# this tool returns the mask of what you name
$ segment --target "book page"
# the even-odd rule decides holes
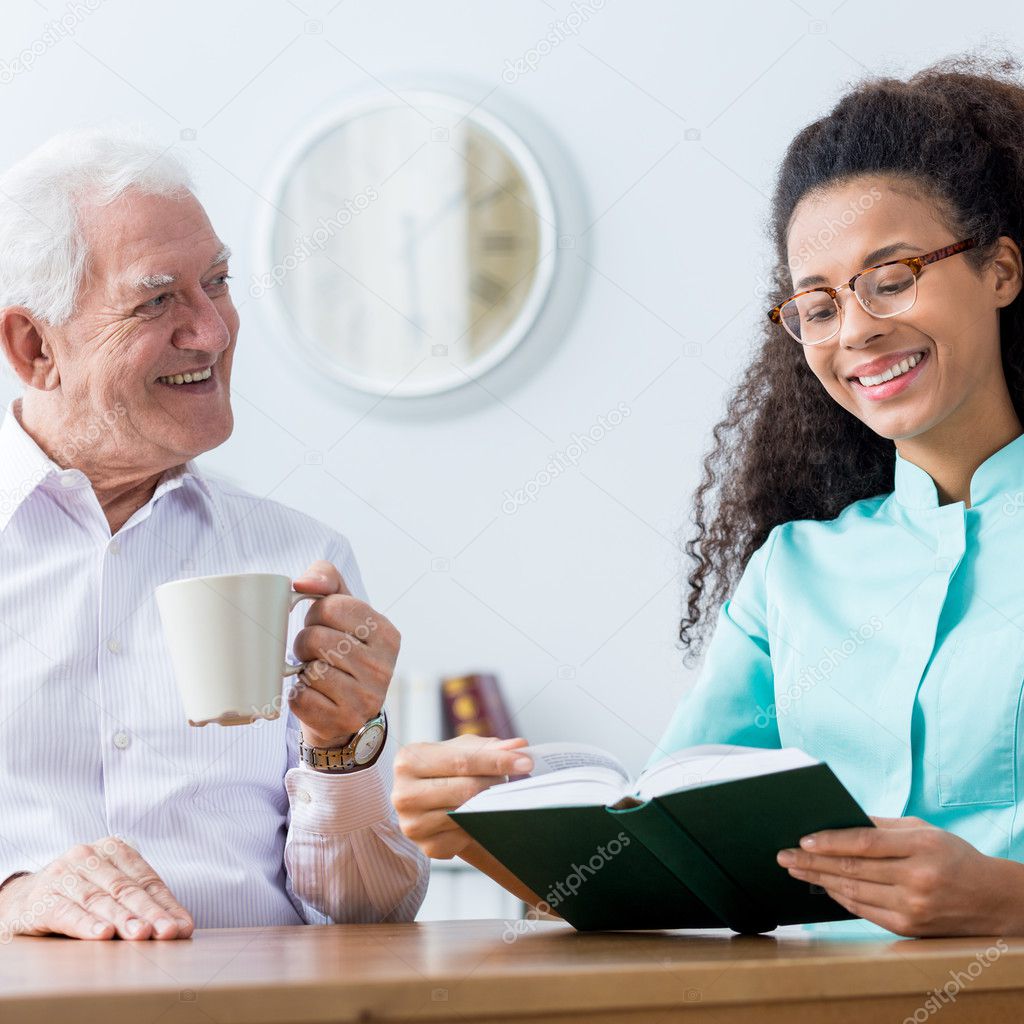
[[[473,797],[458,808],[459,812],[503,811],[552,807],[593,806],[611,804],[620,799],[629,786],[618,772],[606,767],[590,765],[582,768],[569,768],[547,772],[492,786]]]
[[[535,777],[552,772],[568,769],[595,767],[610,769],[620,775],[623,781],[630,781],[630,775],[621,762],[604,750],[590,745],[574,743],[553,742],[525,747],[515,751],[532,757],[535,766],[528,777]]]
[[[519,748],[516,752],[529,755],[535,764],[529,775],[513,777],[509,782],[495,785],[463,804],[459,811],[502,810],[558,806],[588,806],[617,801],[632,785],[628,772],[618,760],[602,749],[584,744],[555,742]]]
[[[651,766],[638,777],[635,793],[642,800],[665,793],[721,782],[767,774],[818,764],[818,760],[798,748],[760,748],[730,745],[713,745],[709,744],[683,749],[667,756]]]
[[[535,759],[532,774],[492,786],[463,804],[459,811],[492,811],[564,806],[629,805],[665,793],[818,764],[817,760],[798,748],[760,748],[731,745],[701,745],[674,752],[658,761],[632,782],[625,767],[613,756],[598,748],[582,744],[548,743],[520,749]]]

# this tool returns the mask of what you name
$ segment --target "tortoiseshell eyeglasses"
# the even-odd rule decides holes
[[[925,266],[970,249],[978,244],[978,238],[969,238],[922,255],[894,260],[865,269],[837,288],[821,286],[796,293],[784,302],[768,311],[768,318],[775,323],[781,323],[795,340],[803,345],[816,345],[829,340],[837,335],[841,327],[842,310],[836,294],[844,288],[850,288],[860,304],[870,315],[880,318],[891,317],[907,311],[914,305],[917,295],[917,279]]]

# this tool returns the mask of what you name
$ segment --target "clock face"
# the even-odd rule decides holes
[[[381,394],[410,395],[441,391],[467,382],[503,358],[526,335],[551,284],[557,238],[550,192],[536,162],[522,142],[501,123],[456,100],[434,94],[411,94],[406,102],[394,96],[331,122],[307,139],[282,180],[270,241],[270,272],[254,277],[253,297],[272,292],[286,314],[286,325],[319,366],[350,385]]]

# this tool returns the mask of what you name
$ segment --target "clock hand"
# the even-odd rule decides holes
[[[460,186],[437,211],[431,219],[423,224],[419,234],[421,240],[439,223],[448,215],[453,208],[459,205],[463,202],[465,195],[464,189]]]
[[[407,287],[409,298],[409,308],[407,312],[408,326],[412,340],[416,346],[421,344],[420,334],[422,330],[420,323],[419,281],[415,225],[415,218],[407,213],[403,218],[406,236],[406,243],[403,248],[404,254],[404,260],[407,270]]]
[[[516,179],[512,178],[503,183],[496,183],[494,188],[479,194],[472,199],[470,205],[474,207],[484,205],[488,205],[506,193],[516,199],[514,190],[517,184]]]

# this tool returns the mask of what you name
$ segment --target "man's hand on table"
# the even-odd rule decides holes
[[[400,750],[395,759],[395,777],[392,798],[402,830],[429,858],[448,859],[464,854],[475,845],[469,835],[454,822],[447,813],[494,784],[505,782],[508,775],[526,773],[534,767],[531,757],[517,753],[520,748],[527,745],[527,740],[520,737],[504,740],[468,735],[441,742],[409,744]]]
[[[329,562],[317,560],[294,584],[295,589],[304,593],[327,595],[311,605],[305,617],[305,626],[297,635],[294,646],[295,655],[306,664],[289,699],[291,710],[301,723],[304,741],[309,746],[333,748],[344,746],[365,723],[380,712],[393,674],[400,646],[400,634],[389,620],[350,593],[338,569]]]
[[[173,939],[190,937],[195,926],[190,913],[178,903],[166,885],[138,852],[114,836],[75,847],[39,871],[11,879],[0,890],[0,936],[57,934],[82,939]]]

